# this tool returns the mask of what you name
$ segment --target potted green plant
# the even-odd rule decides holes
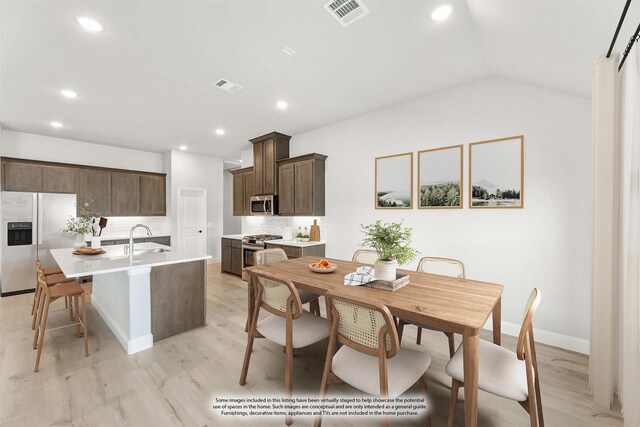
[[[398,265],[403,265],[410,262],[418,256],[418,252],[410,247],[412,236],[412,229],[407,227],[403,227],[401,223],[383,223],[379,219],[376,223],[365,226],[361,225],[365,237],[361,245],[371,247],[375,249],[378,255],[378,261],[375,266],[375,275],[376,279],[391,281],[396,280],[396,270]]]
[[[72,247],[76,248],[85,247],[86,243],[84,237],[86,234],[93,233],[93,221],[96,217],[100,218],[100,214],[92,213],[91,210],[92,201],[89,201],[82,204],[79,209],[79,214],[77,217],[69,216],[63,233],[71,236],[76,240]]]

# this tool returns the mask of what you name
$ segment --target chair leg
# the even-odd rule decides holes
[[[69,308],[69,317],[70,321],[74,321],[73,306],[73,297],[68,297],[69,305],[68,310]]]
[[[290,399],[292,395],[293,379],[293,347],[289,342],[286,348],[285,376],[285,396]],[[285,416],[285,425],[290,426],[293,420],[291,416]]]
[[[319,301],[320,300],[316,299],[310,302],[310,312],[315,315],[320,317],[321,316],[320,311],[320,306]]]
[[[449,347],[450,358],[453,357],[453,356],[455,352],[455,341],[454,334],[450,332],[445,332],[445,336],[446,335],[448,339]]]
[[[86,310],[86,302],[85,293],[83,293],[81,299],[82,297],[82,318],[84,337],[84,341],[85,357],[89,357],[88,344],[88,328]]]
[[[242,387],[246,384],[246,380],[254,341],[255,333],[255,326],[256,322],[253,318],[249,327],[247,341],[247,345],[244,359],[243,366],[239,383]]]
[[[39,339],[34,372],[38,372],[41,354],[45,335],[47,320],[48,316],[49,302],[50,302],[48,297],[45,297],[44,307],[43,308],[41,324],[39,329],[41,329],[39,336]]]
[[[428,402],[428,389],[427,376],[426,372],[425,372],[420,379],[421,386],[425,397],[426,402]],[[426,427],[430,427],[431,425],[431,419],[430,415],[431,409],[430,407],[427,407],[426,421],[425,422]]]
[[[65,308],[68,308],[69,297],[65,297]]]
[[[397,329],[399,341],[399,344],[401,344],[403,336],[404,327],[406,323],[403,320],[399,319],[398,319]]]
[[[452,380],[451,393],[449,410],[448,421],[448,427],[453,427],[454,425],[455,417],[457,402],[459,388],[461,384],[458,380],[454,379]]]
[[[417,335],[416,344],[420,345],[421,344],[422,332],[422,328],[420,327],[418,327]]]
[[[80,338],[80,326],[79,307],[79,300],[78,296],[74,296],[75,302],[75,316],[76,332],[76,336]]]
[[[39,284],[38,287],[36,291],[36,295],[33,297],[37,299],[34,301],[35,305],[35,310],[33,314],[32,325],[32,330],[35,330],[37,325],[39,316],[39,312],[42,296],[42,290],[40,286]],[[35,346],[36,342],[34,339],[34,349],[36,348]]]
[[[39,283],[36,283],[36,288],[34,293],[34,297],[32,305],[31,313],[32,317],[35,313],[37,304],[37,299],[40,291],[40,287]]]
[[[543,409],[542,407],[541,394],[540,383],[539,381],[537,367],[535,369],[535,384],[536,400],[536,404],[538,416],[538,422],[540,427],[544,427]]]
[[[40,329],[40,326],[46,297],[42,291],[40,297],[39,295],[38,304],[34,317],[33,321],[34,325],[34,330],[33,347],[34,351],[37,347]]]

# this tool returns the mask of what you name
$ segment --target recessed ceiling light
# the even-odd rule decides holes
[[[431,19],[435,21],[442,21],[446,19],[453,13],[454,9],[454,5],[450,3],[445,3],[433,9],[430,15]]]
[[[276,105],[277,105],[278,108],[282,110],[286,109],[288,105],[287,102],[283,101],[278,101]]]
[[[217,135],[223,135],[225,133],[224,129],[216,129],[216,131],[215,131]]]
[[[181,151],[185,151],[187,150],[187,146],[185,145],[180,145],[179,148]]]
[[[75,17],[75,18],[78,23],[86,30],[92,32],[99,32],[104,31],[105,27],[101,23],[94,19],[83,15],[79,15]]]
[[[63,126],[64,125],[60,122],[56,121],[52,121],[51,123],[50,121],[50,125],[55,128],[62,128]]]
[[[64,96],[68,98],[75,98],[79,95],[76,92],[68,89],[61,89],[59,92]]]
[[[287,55],[292,56],[296,54],[297,52],[293,49],[287,46],[287,47],[282,48],[282,52],[286,53]]]

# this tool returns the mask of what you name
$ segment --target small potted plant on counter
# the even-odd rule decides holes
[[[82,203],[79,209],[79,215],[75,217],[70,216],[67,221],[66,227],[62,232],[69,235],[75,239],[73,246],[75,249],[87,246],[85,240],[85,235],[94,233],[93,223],[95,218],[100,218],[100,214],[91,213],[91,207],[92,201]]]
[[[418,256],[418,252],[410,247],[412,236],[412,228],[402,227],[402,223],[384,223],[380,220],[375,223],[367,226],[361,225],[365,236],[361,246],[373,247],[376,251],[378,256],[378,261],[375,266],[375,275],[376,279],[388,281],[392,281],[396,279],[396,274],[397,266],[406,264],[410,262]]]

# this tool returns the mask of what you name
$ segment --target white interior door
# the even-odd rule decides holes
[[[207,253],[207,197],[206,190],[191,190],[181,189],[179,192],[179,218],[180,240],[180,248],[185,251],[187,255],[199,255]]]

